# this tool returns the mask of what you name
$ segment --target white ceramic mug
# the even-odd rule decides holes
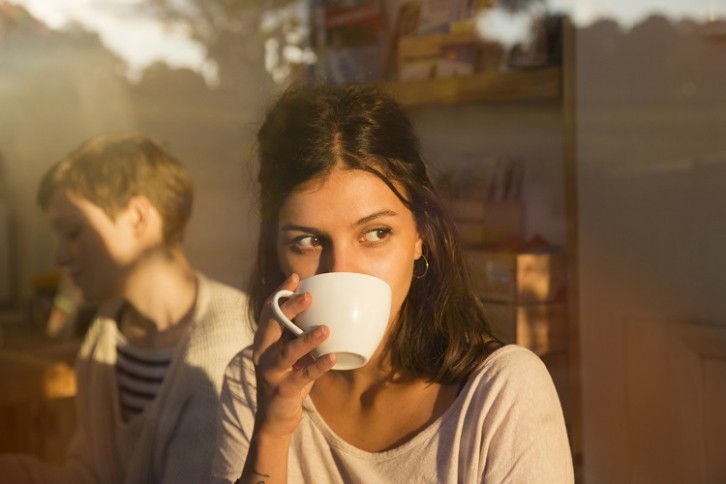
[[[328,338],[312,353],[317,357],[330,353],[336,353],[336,363],[333,368],[337,370],[348,370],[358,368],[366,364],[376,349],[384,335],[390,315],[391,295],[391,287],[384,281],[371,275],[347,272],[333,272],[315,275],[300,281],[297,291],[279,290],[272,298],[272,309],[278,320],[297,336],[310,331],[321,325],[327,325],[330,331]],[[283,314],[279,305],[280,298],[285,298],[308,291],[312,296],[312,303],[307,309],[295,317],[295,324]]]

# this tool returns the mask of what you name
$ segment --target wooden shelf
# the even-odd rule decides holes
[[[453,104],[475,102],[502,102],[558,99],[561,95],[561,69],[557,67],[502,71],[457,77],[426,80],[382,83],[382,87],[405,106],[415,106],[433,104]]]

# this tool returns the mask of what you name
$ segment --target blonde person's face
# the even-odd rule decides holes
[[[134,241],[128,218],[129,214],[122,212],[114,221],[103,210],[86,199],[72,193],[57,191],[51,198],[46,211],[49,222],[56,239],[56,262],[68,270],[70,277],[82,292],[85,300],[91,302],[99,302],[114,296],[118,296],[125,270],[133,259]]]
[[[335,169],[329,176],[289,195],[279,212],[277,251],[281,269],[287,275],[295,272],[303,279],[319,273],[336,272],[355,272],[373,275],[387,282],[392,288],[391,318],[395,320],[410,287],[414,262],[422,254],[422,244],[413,214],[383,181],[371,174],[360,170]]]

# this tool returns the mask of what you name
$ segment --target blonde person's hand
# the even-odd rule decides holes
[[[309,354],[329,336],[328,326],[320,326],[313,331],[291,339],[285,334],[286,330],[276,319],[271,310],[271,297],[263,309],[260,320],[260,325],[255,335],[253,353],[257,382],[257,409],[255,431],[264,432],[271,436],[280,437],[291,436],[302,418],[302,402],[309,393],[316,379],[331,369],[335,362],[335,355],[328,355],[315,359]],[[288,298],[280,307],[284,314],[291,320],[310,306],[312,299],[308,292]],[[299,277],[294,273],[278,288],[294,291],[299,283]]]

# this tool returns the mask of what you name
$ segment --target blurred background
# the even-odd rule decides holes
[[[499,334],[535,350],[549,366],[563,402],[580,483],[725,483],[726,471],[726,277],[726,0],[390,0],[231,0],[0,0],[0,381],[0,450],[26,450],[52,461],[60,460],[72,426],[73,375],[70,367],[80,334],[64,337],[47,325],[61,279],[53,260],[53,239],[35,199],[36,184],[47,168],[87,138],[106,131],[137,130],[161,140],[189,167],[196,184],[195,208],[184,242],[192,263],[203,273],[244,289],[255,253],[257,232],[254,136],[267,107],[286,86],[295,81],[378,83],[405,104],[420,135],[423,152],[464,236],[473,273]]]

